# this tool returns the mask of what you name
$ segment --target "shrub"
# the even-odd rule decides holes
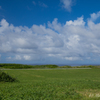
[[[11,77],[11,76],[4,72],[0,71],[0,82],[13,82],[17,81],[16,78]]]
[[[60,66],[60,68],[73,68],[71,66],[67,65],[65,66]]]

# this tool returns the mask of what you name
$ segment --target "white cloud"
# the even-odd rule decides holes
[[[31,60],[31,56],[27,55],[24,55],[24,59],[27,60]]]
[[[94,21],[100,17],[100,10],[99,12],[91,14],[90,14],[92,22],[93,21]]]
[[[9,24],[8,21],[7,23],[5,19],[2,19],[0,23],[1,27],[0,28],[0,33],[8,28]]]
[[[52,23],[48,22],[48,27],[53,28],[58,31],[60,31],[62,27],[60,23],[58,23],[58,19],[56,17]]]
[[[76,25],[83,26],[85,25],[85,22],[83,20],[83,16],[79,18],[76,19],[78,20],[71,21],[73,20],[67,21],[66,20],[66,25],[70,25],[69,26],[71,25],[78,26]]]
[[[22,57],[20,55],[16,55],[15,58],[15,60],[22,60]]]
[[[72,2],[73,4],[72,0],[59,0],[63,3],[62,7],[66,9],[66,10],[70,12],[71,10],[72,5],[73,6]]]
[[[7,57],[7,60],[12,60],[17,61],[15,60],[21,61],[25,61],[23,60],[29,61],[33,60],[38,61],[42,60],[47,61],[45,60],[52,58],[50,59],[55,60],[59,58],[61,60],[68,60],[72,61],[74,60],[91,59],[93,56],[100,55],[100,32],[100,23],[96,24],[91,20],[89,20],[86,22],[83,20],[83,16],[73,21],[72,20],[68,21],[63,25],[62,24],[58,22],[57,18],[52,21],[53,22],[48,22],[48,27],[47,27],[43,25],[33,25],[31,28],[25,27],[20,26],[16,27],[15,26],[11,24],[11,25],[4,19],[1,20],[0,25],[0,54],[4,53]],[[87,27],[86,24],[84,23],[87,23]],[[10,55],[12,56],[7,56]]]
[[[31,60],[31,56],[27,55],[23,55],[22,54],[18,55],[13,56],[15,57],[10,57],[12,56],[7,57],[7,60],[14,60],[12,61],[16,60],[18,61],[25,60]]]
[[[78,57],[65,57],[66,60],[72,60],[70,61],[77,60],[82,60]]]
[[[67,46],[70,50],[70,48],[73,49],[74,47],[74,49],[78,47],[80,44],[79,45],[80,39],[78,35],[72,35],[74,36],[70,36],[68,39]]]

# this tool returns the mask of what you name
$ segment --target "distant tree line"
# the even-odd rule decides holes
[[[21,69],[34,68],[58,68],[58,66],[56,65],[30,65],[18,64],[0,64],[0,67],[2,68],[6,68],[10,69],[8,68],[13,69]]]
[[[96,66],[90,65],[86,66],[88,65],[78,66],[73,66],[73,67],[68,65],[64,66],[52,65],[53,64],[45,65],[31,65],[17,64],[10,64],[2,63],[4,64],[0,64],[0,68],[13,69],[24,69],[35,68],[39,69],[37,68],[100,68],[100,65]]]

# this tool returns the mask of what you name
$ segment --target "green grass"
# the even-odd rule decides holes
[[[54,69],[48,70],[44,69],[40,70],[15,70],[11,69],[13,70],[4,70],[5,72],[19,80],[19,82],[10,83],[8,82],[0,82],[0,100],[100,100],[100,69],[68,69],[52,70]]]

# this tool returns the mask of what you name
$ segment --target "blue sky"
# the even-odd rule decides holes
[[[47,0],[0,0],[0,63],[14,63],[35,64],[100,64],[100,11],[100,0]]]

